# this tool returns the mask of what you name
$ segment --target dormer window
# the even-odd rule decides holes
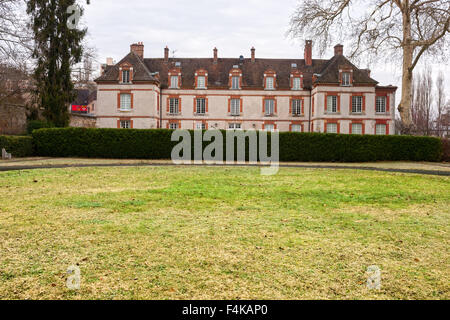
[[[351,76],[349,72],[343,72],[342,75],[342,86],[350,86],[350,80]]]
[[[266,89],[269,90],[273,90],[274,88],[274,78],[272,77],[267,77],[266,80]]]
[[[126,62],[122,64],[119,69],[119,82],[123,84],[128,84],[132,82],[133,78],[133,69],[131,65],[128,63]]]
[[[264,73],[264,89],[267,90],[275,90],[276,88],[276,75],[275,71],[271,70],[269,70]]]
[[[234,66],[229,75],[229,83],[230,89],[235,90],[240,90],[242,87],[242,71],[237,67],[239,66]]]
[[[208,74],[206,70],[201,69],[201,70],[196,71],[195,76],[195,85],[196,89],[207,89],[207,80]]]
[[[295,90],[300,90],[301,88],[301,79],[297,77],[293,79],[293,85],[292,89]]]
[[[179,68],[174,68],[170,70],[168,76],[169,81],[168,86],[171,89],[179,89],[181,86],[181,69]]]
[[[170,81],[170,88],[178,89],[179,87],[178,80],[178,76],[171,76]]]
[[[297,70],[292,70],[291,75],[291,90],[301,90],[303,86],[303,75]]]
[[[130,70],[123,70],[122,73],[122,83],[130,83]]]

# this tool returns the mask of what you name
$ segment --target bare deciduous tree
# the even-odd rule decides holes
[[[442,137],[443,135],[443,131],[445,116],[444,118],[445,112],[445,101],[446,99],[444,85],[444,75],[441,70],[436,81],[436,109],[437,115],[436,124],[436,128],[438,136]]]
[[[398,108],[403,122],[404,133],[410,133],[413,126],[411,110],[411,105],[413,70],[424,54],[440,55],[445,57],[444,53],[448,50],[449,44],[445,41],[450,29],[450,2],[446,0],[369,0],[356,2],[351,0],[302,0],[291,20],[290,34],[294,37],[301,37],[308,36],[317,40],[322,54],[335,38],[347,39],[352,42],[351,59],[363,55],[379,56],[381,54],[386,57],[388,50],[393,56],[402,57],[403,61],[402,84],[402,98]]]

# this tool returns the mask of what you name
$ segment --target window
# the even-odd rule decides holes
[[[206,99],[204,98],[197,98],[196,101],[196,113],[199,114],[205,114],[206,112]]]
[[[296,124],[291,126],[291,131],[294,132],[302,132],[302,126],[300,124]]]
[[[131,94],[120,94],[120,110],[126,111],[130,111],[131,109]]]
[[[130,71],[128,70],[123,70],[122,73],[122,83],[130,83]]]
[[[328,123],[327,126],[327,133],[337,133],[337,124],[335,123]]]
[[[302,100],[298,99],[294,99],[293,101],[292,99],[292,114],[295,115],[301,115],[302,113]]]
[[[297,77],[293,79],[293,90],[300,90],[301,88],[301,79]]]
[[[343,72],[342,75],[342,86],[350,86],[350,84],[351,74],[348,72]]]
[[[130,129],[131,127],[131,121],[129,120],[121,120],[120,123],[120,128],[125,129]]]
[[[172,114],[178,114],[179,112],[179,99],[177,98],[170,98],[169,101],[169,113]]]
[[[197,79],[197,88],[202,89],[206,89],[206,80],[205,76],[198,76]]]
[[[327,96],[327,112],[330,113],[337,113],[338,110],[337,105],[337,96]]]
[[[229,125],[229,129],[232,130],[241,130],[242,128],[242,124],[240,123],[230,123]]]
[[[275,130],[275,126],[272,124],[267,124],[264,126],[264,130],[270,132],[276,131]]]
[[[232,79],[232,89],[236,89],[234,90],[240,89],[240,77],[238,76],[233,76]]]
[[[363,134],[362,129],[362,124],[352,124],[352,134],[359,134],[359,135]]]
[[[376,97],[376,113],[386,113],[386,97]]]
[[[266,80],[266,89],[269,90],[273,90],[274,88],[274,78],[272,77],[267,77]]]
[[[376,135],[386,135],[387,130],[387,126],[384,124],[377,124],[376,127]]]
[[[275,100],[271,99],[266,99],[265,102],[265,115],[268,116],[274,115],[275,111],[273,110],[275,110],[274,105],[275,107]]]
[[[170,123],[169,125],[169,129],[174,130],[180,129],[179,128],[178,123]]]
[[[196,126],[196,130],[206,130],[206,123],[197,123]]]
[[[230,107],[231,115],[236,116],[240,115],[240,99],[231,99],[230,103]]]
[[[352,96],[352,113],[362,113],[363,109],[362,104],[363,106],[363,97],[361,96]]]
[[[170,88],[179,88],[179,84],[178,81],[179,77],[177,76],[171,76],[171,83]]]

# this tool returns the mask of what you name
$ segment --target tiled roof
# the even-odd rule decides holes
[[[160,81],[162,89],[168,88],[168,73],[177,63],[181,64],[182,88],[191,89],[195,87],[195,72],[201,69],[208,70],[208,88],[229,88],[229,74],[235,65],[239,66],[243,75],[243,88],[253,88],[258,89],[263,88],[264,74],[267,70],[272,69],[276,72],[278,89],[290,89],[290,76],[293,69],[292,64],[297,64],[297,70],[303,73],[305,89],[311,87],[314,74],[321,74],[317,78],[317,83],[339,83],[339,67],[343,65],[350,66],[353,70],[354,84],[363,84],[376,85],[378,82],[370,78],[367,71],[359,69],[348,61],[344,56],[335,56],[329,60],[313,59],[312,66],[305,66],[305,59],[257,59],[253,63],[251,59],[227,58],[220,58],[216,64],[212,58],[172,58],[166,63],[163,58],[142,59],[132,52],[115,66],[106,71],[104,75],[97,79],[96,82],[109,81],[118,81],[119,75],[119,66],[126,61],[133,65],[134,72],[133,81]],[[159,72],[159,77],[154,76],[155,72]]]

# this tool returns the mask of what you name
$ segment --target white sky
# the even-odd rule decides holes
[[[91,0],[91,5],[85,5],[85,15],[83,19],[89,30],[88,42],[98,50],[98,62],[103,63],[107,57],[113,57],[117,62],[129,52],[129,45],[134,42],[142,41],[145,45],[145,57],[163,57],[163,48],[168,45],[171,51],[176,50],[175,57],[212,57],[214,47],[219,48],[219,57],[238,57],[242,55],[249,58],[251,46],[255,46],[257,58],[303,58],[304,39],[293,40],[286,36],[291,15],[298,0],[182,0],[160,1],[136,0],[129,1],[117,0]],[[383,85],[391,84],[401,86],[401,65],[366,65],[359,63],[360,68],[371,68],[373,77]],[[434,70],[443,70],[450,79],[450,65],[435,65],[431,64]],[[333,55],[333,47],[323,57],[328,58]],[[450,92],[450,81],[446,87]],[[315,52],[313,58],[320,58]]]

